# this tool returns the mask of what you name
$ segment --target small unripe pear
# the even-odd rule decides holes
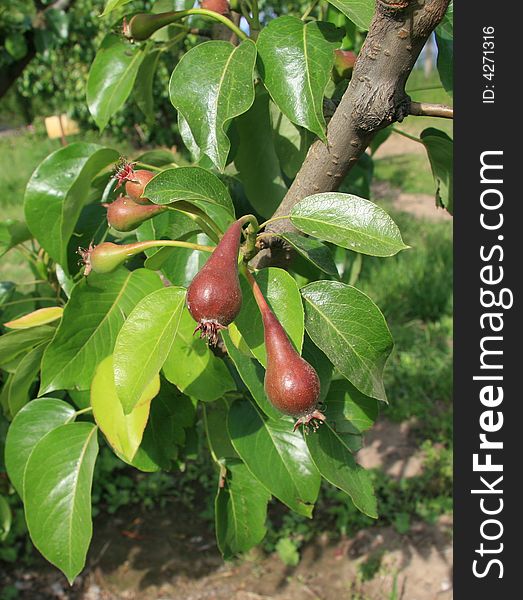
[[[314,368],[304,359],[300,356],[289,339],[283,327],[268,305],[257,283],[252,279],[254,295],[262,316],[264,328],[264,338],[267,356],[267,365],[264,382],[265,391],[269,400],[274,407],[283,413],[297,418],[294,430],[303,424],[307,430],[309,424],[315,431],[326,418],[318,408],[320,393],[320,381]]]
[[[78,253],[81,257],[85,267],[84,274],[86,277],[91,271],[101,274],[112,272],[122,264],[129,258],[141,250],[134,249],[135,244],[119,245],[109,242],[105,242],[96,246],[90,245],[88,249],[79,248]]]
[[[104,204],[107,208],[107,216],[108,224],[114,229],[121,232],[126,232],[134,230],[143,222],[167,210],[166,206],[151,204],[146,205],[142,204],[138,204],[130,198],[125,196],[119,196],[115,201],[109,204]]]
[[[190,313],[198,324],[196,331],[200,331],[200,336],[208,339],[211,344],[216,345],[218,338],[218,331],[227,327],[236,317],[240,311],[242,303],[242,297],[238,274],[238,257],[242,227],[242,221],[238,220],[229,227],[205,265],[194,278],[187,291],[187,306]]]

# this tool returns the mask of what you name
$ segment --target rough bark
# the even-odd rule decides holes
[[[327,128],[327,145],[318,140],[312,145],[300,170],[274,216],[288,215],[293,206],[303,198],[316,193],[335,191],[379,130],[397,121],[402,121],[411,111],[411,101],[405,91],[406,81],[428,37],[444,16],[450,0],[413,0],[393,1],[377,0],[375,14],[366,39],[356,62],[350,83]],[[272,264],[281,258],[281,243],[275,238],[268,238],[267,247],[255,257],[252,263],[256,268]],[[285,219],[267,225],[266,231],[277,233],[294,229],[290,222]]]

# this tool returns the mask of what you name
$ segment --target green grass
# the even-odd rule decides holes
[[[392,186],[398,188],[403,192],[417,194],[429,194],[433,195],[435,191],[435,185],[428,158],[425,152],[422,154],[407,154],[388,156],[382,158],[374,159],[374,175],[377,181],[387,182]]]

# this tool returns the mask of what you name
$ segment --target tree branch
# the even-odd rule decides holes
[[[305,197],[317,193],[337,190],[349,171],[356,163],[377,132],[396,121],[402,121],[410,112],[412,103],[405,91],[406,81],[428,37],[444,16],[450,0],[377,0],[375,13],[365,42],[357,59],[349,85],[327,128],[327,145],[319,140],[312,145],[300,170],[274,216],[288,215],[295,204]],[[271,238],[265,244],[269,246],[257,255],[251,263],[256,269],[278,261],[281,250],[281,240]],[[269,225],[265,231],[276,233],[295,230],[289,220],[279,220]]]
[[[422,103],[411,101],[410,105],[409,114],[415,116],[427,116],[444,118],[451,119],[454,117],[453,108],[449,106],[440,104]]]

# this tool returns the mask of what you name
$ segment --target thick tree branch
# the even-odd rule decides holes
[[[350,83],[328,126],[327,133],[327,145],[318,140],[312,145],[300,170],[274,216],[288,215],[295,204],[306,196],[322,192],[335,191],[379,130],[396,121],[400,121],[411,112],[412,103],[405,91],[406,81],[428,37],[444,16],[450,0],[377,0],[375,14],[366,39],[356,62]],[[271,264],[279,259],[281,240],[274,239],[275,253],[268,248],[259,253],[251,264],[257,268]],[[266,231],[279,232],[293,230],[292,224],[287,220],[279,220],[269,225]]]
[[[409,114],[416,116],[427,116],[453,119],[454,114],[452,107],[446,105],[414,102],[412,101],[410,104]]]

